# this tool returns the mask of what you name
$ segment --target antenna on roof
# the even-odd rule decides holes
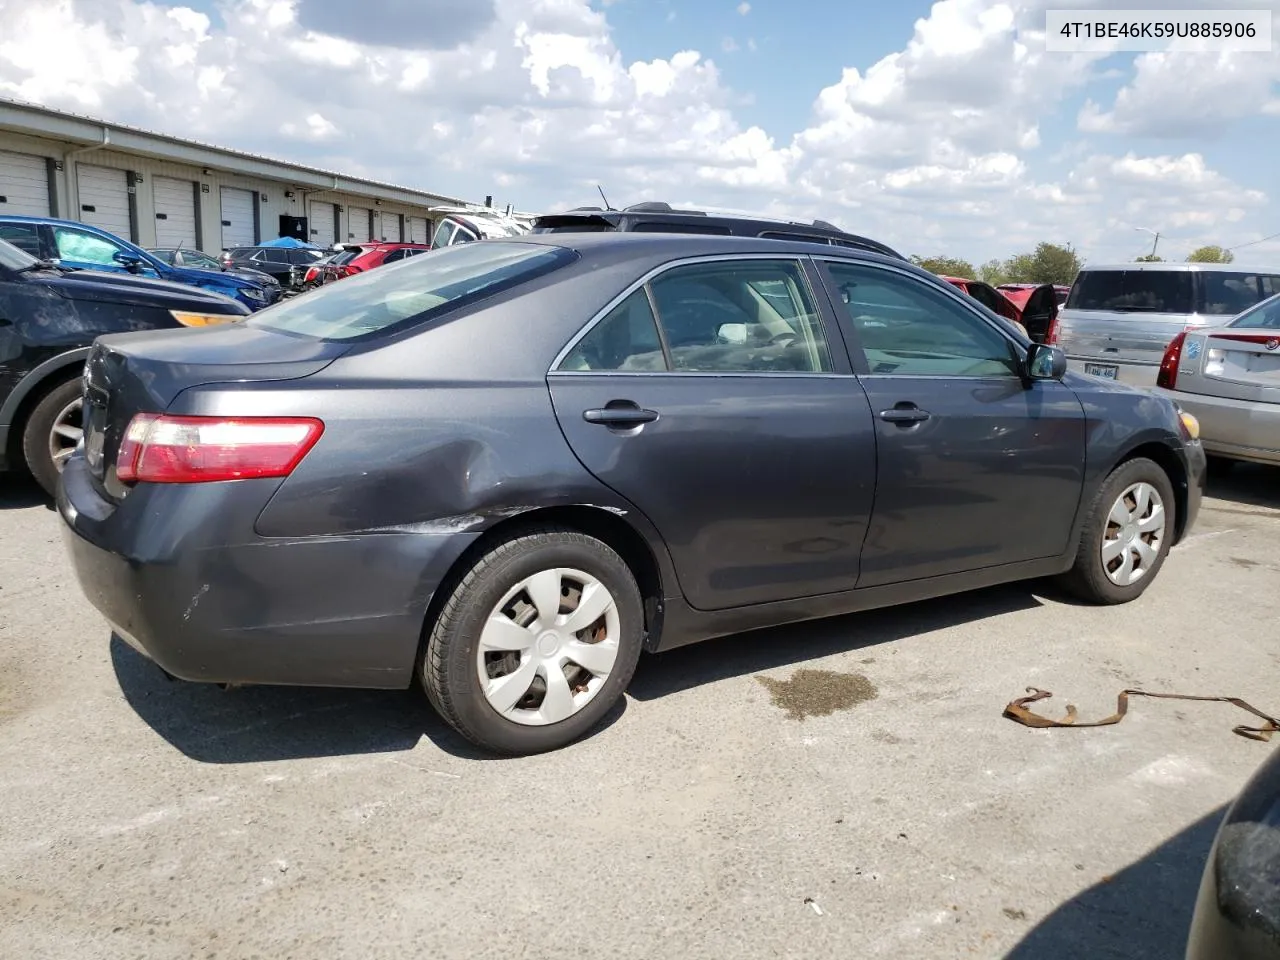
[[[610,204],[601,186],[597,183],[597,188],[600,194],[605,205],[606,211],[612,211],[615,209]]]

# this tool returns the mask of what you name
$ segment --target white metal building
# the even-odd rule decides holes
[[[213,253],[234,245],[250,245],[284,235],[299,236],[319,245],[375,240],[428,242],[434,226],[430,207],[462,202],[454,198],[254,155],[0,98],[0,215],[51,216],[93,224],[145,247],[189,246]]]

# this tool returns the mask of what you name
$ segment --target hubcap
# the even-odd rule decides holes
[[[585,707],[598,693],[610,675],[619,652],[620,624],[616,602],[604,584],[589,574],[572,568],[544,570],[520,582],[503,597],[486,620],[478,644],[476,666],[481,689],[489,705],[506,719],[525,725],[538,726],[561,722]]]
[[[1166,530],[1166,513],[1160,493],[1150,484],[1141,481],[1128,487],[1115,502],[1108,516],[1101,549],[1101,559],[1108,578],[1118,586],[1128,586],[1140,580],[1150,572],[1160,552]]]
[[[56,468],[60,471],[83,437],[82,419],[83,401],[78,397],[60,411],[55,420],[49,436],[49,451]]]

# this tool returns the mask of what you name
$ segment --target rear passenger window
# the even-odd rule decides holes
[[[0,238],[38,259],[42,258],[37,228],[33,225],[14,223],[2,223],[0,227]]]
[[[1280,293],[1280,276],[1272,275],[1264,275],[1260,279],[1262,290],[1262,295],[1264,299]]]
[[[814,306],[802,268],[797,261],[750,260],[731,263],[720,262],[679,267],[666,271],[650,285],[675,372],[829,372],[833,369],[819,313]]]
[[[667,367],[656,325],[645,290],[641,287],[616,307],[581,340],[560,365],[559,369],[569,371],[665,371]]]
[[[1204,294],[1204,302],[1203,313],[1218,316],[1233,316],[1244,311],[1258,302],[1262,298],[1260,292],[1261,278],[1253,274],[1205,271],[1201,274]]]
[[[649,288],[657,313],[657,323],[644,289],[637,290],[606,316],[569,353],[558,369],[582,371],[662,371],[697,373],[824,373],[833,369],[819,313],[815,308],[802,267],[795,261],[754,260],[734,263],[719,262],[672,268],[651,282]]]

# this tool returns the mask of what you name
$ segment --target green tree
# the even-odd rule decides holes
[[[1006,262],[996,259],[992,259],[981,266],[978,271],[978,278],[993,286],[999,286],[1013,281],[1008,272]]]
[[[1187,262],[1214,263],[1228,264],[1234,261],[1234,254],[1229,250],[1216,245],[1207,245],[1194,250],[1187,258]]]
[[[1154,254],[1147,254],[1136,258],[1134,262],[1164,262],[1163,258]]]
[[[1000,278],[999,282],[1070,285],[1083,264],[1075,252],[1069,248],[1041,241],[1033,251],[1016,255],[1003,262],[993,261],[983,265],[983,279],[998,286],[998,282],[987,278],[991,276]]]
[[[963,278],[973,278],[976,274],[973,265],[964,259],[945,256],[922,257],[917,254],[910,257],[912,263],[928,271],[940,276],[951,276]]]

